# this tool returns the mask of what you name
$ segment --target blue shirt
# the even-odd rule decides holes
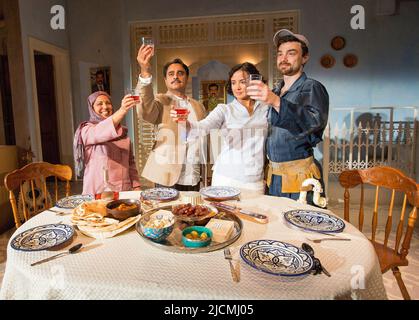
[[[290,88],[280,99],[280,108],[278,113],[275,108],[270,107],[268,117],[269,130],[266,144],[267,150],[267,155],[270,160],[276,162],[282,162],[303,159],[313,155],[313,149],[318,143],[322,141],[322,136],[328,120],[329,98],[328,94],[324,86],[319,82],[313,79],[307,78],[306,74],[304,72],[293,84]],[[279,86],[272,91],[279,96],[284,83],[283,81]]]

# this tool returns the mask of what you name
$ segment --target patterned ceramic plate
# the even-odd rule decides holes
[[[244,261],[254,268],[267,273],[283,276],[297,276],[302,275],[310,271],[313,266],[313,260],[305,251],[291,244],[274,240],[254,240],[243,245],[240,250],[240,255]]]
[[[19,234],[12,240],[11,245],[13,249],[25,251],[36,251],[48,249],[61,244],[72,238],[74,234],[74,230],[72,226],[64,224],[50,224],[32,228]]]
[[[152,188],[150,189],[144,190],[141,194],[142,198],[146,200],[150,200],[165,201],[172,200],[178,197],[179,195],[179,191],[175,189],[171,188]]]
[[[293,225],[310,231],[330,233],[337,232],[342,232],[345,227],[345,224],[343,220],[337,217],[332,216],[322,212],[317,211],[305,210],[293,210],[285,213],[284,217],[287,221]]]
[[[89,201],[91,201],[95,198],[91,195],[74,195],[72,196],[66,197],[59,200],[55,205],[57,207],[65,209],[71,209],[75,208],[84,202]]]
[[[203,196],[207,197],[207,198],[224,200],[236,197],[240,195],[240,190],[236,188],[224,186],[209,186],[211,187],[206,187],[201,189],[200,192]]]

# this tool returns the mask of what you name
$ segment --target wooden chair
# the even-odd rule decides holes
[[[7,174],[4,179],[4,184],[9,193],[9,197],[15,221],[16,229],[22,224],[22,220],[27,221],[34,215],[53,206],[58,199],[58,179],[66,181],[65,192],[66,196],[70,196],[70,181],[72,177],[72,169],[67,165],[52,164],[45,162],[34,162]],[[54,176],[54,203],[49,194],[46,178]],[[19,204],[16,200],[16,195],[19,200]]]
[[[364,184],[375,186],[375,197],[372,221],[372,235],[370,239],[378,256],[382,273],[384,273],[391,269],[396,279],[404,299],[410,300],[409,294],[405,286],[400,273],[399,266],[407,266],[408,262],[407,257],[409,250],[415,223],[417,216],[417,209],[419,205],[419,185],[413,180],[404,175],[401,171],[390,167],[375,167],[370,169],[345,171],[340,174],[339,179],[340,184],[345,188],[344,197],[344,219],[349,222],[349,208],[350,198],[349,189],[359,185],[361,186],[359,215],[358,218],[359,230],[362,231],[364,223]],[[381,187],[392,190],[390,200],[383,243],[378,242],[376,238],[378,221],[379,192]],[[392,229],[393,211],[396,191],[403,193],[404,195],[400,218],[397,225],[394,249],[388,247],[388,242]],[[402,240],[407,202],[413,207],[409,214],[404,238]],[[401,243],[401,249],[399,249]]]

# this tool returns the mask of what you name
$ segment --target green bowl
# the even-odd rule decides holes
[[[199,226],[193,226],[185,228],[182,232],[182,243],[187,247],[195,248],[208,246],[211,242],[212,238],[213,235],[211,230],[205,227]],[[189,239],[185,236],[193,231],[197,232],[199,237],[204,231],[208,236],[209,237],[205,240],[197,240]]]

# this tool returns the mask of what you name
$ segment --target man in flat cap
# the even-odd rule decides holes
[[[320,163],[313,158],[313,148],[322,140],[322,136],[328,120],[329,96],[324,86],[319,82],[306,76],[303,69],[309,58],[309,42],[305,36],[283,29],[275,34],[273,40],[277,50],[277,68],[283,76],[283,81],[271,91],[268,86],[260,81],[251,81],[248,89],[251,98],[268,103],[271,107],[268,114],[269,132],[266,147],[268,162],[267,182],[269,195],[292,198],[296,201],[299,197],[302,183],[305,179],[314,178],[321,181],[323,186],[321,167]]]

